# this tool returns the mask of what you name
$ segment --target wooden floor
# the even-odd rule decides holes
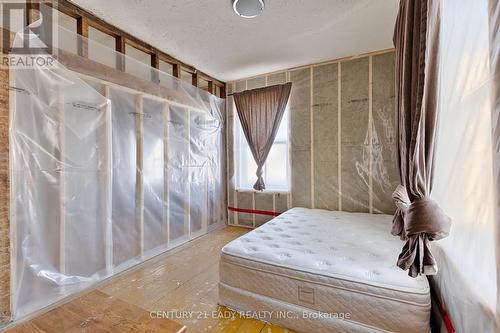
[[[7,332],[12,333],[59,332],[149,332],[182,333],[186,331],[186,327],[172,320],[156,320],[151,317],[149,312],[134,305],[125,302],[101,292],[96,289],[81,296],[27,322],[20,324]]]
[[[149,328],[138,326],[139,331],[157,331],[164,320],[166,325],[171,325],[167,319],[150,317],[168,317],[185,326],[187,333],[203,332],[216,333],[220,332],[227,333],[235,332],[242,333],[293,333],[292,331],[270,325],[256,320],[227,315],[227,309],[221,309],[217,304],[218,297],[219,261],[220,251],[225,244],[248,231],[247,229],[232,227],[228,227],[218,230],[160,256],[156,257],[137,268],[126,272],[105,282],[93,291],[118,300],[135,308],[138,312],[147,311],[149,321],[157,322],[155,327]],[[80,302],[81,315],[85,316],[89,309],[98,305]],[[61,313],[52,311],[43,316],[48,317],[56,323]],[[83,328],[81,319],[76,319],[78,322],[74,331],[95,332]],[[55,328],[45,327],[34,332],[60,332]],[[33,325],[39,317],[23,325]],[[62,306],[76,302],[78,298]]]

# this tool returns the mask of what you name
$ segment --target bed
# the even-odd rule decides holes
[[[293,208],[258,228],[229,243],[222,249],[220,267],[219,300],[220,304],[243,314],[300,332],[429,332],[430,302],[429,284],[425,277],[411,278],[403,271],[396,267],[395,262],[402,245],[400,240],[390,234],[392,217],[387,215],[339,212],[302,208]]]

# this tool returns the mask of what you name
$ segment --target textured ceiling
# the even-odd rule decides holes
[[[167,53],[221,80],[228,81],[293,67],[392,47],[392,34],[399,0],[265,0],[266,8],[262,15],[253,19],[244,19],[237,16],[232,10],[231,0],[72,0],[77,4],[98,16]]]

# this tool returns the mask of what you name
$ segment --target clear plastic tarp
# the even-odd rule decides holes
[[[13,255],[12,266],[12,311],[15,319],[26,315],[175,246],[206,233],[226,221],[225,211],[223,119],[224,101],[191,85],[59,27],[52,55],[58,61],[51,66],[33,66],[13,69],[12,74],[12,102],[10,130],[12,195],[11,210]],[[16,42],[21,43],[27,38],[35,42],[48,44],[43,30],[38,36],[28,29],[16,35]],[[84,58],[90,49],[97,59],[114,59],[118,69]],[[77,44],[79,55],[64,50],[65,46]],[[142,74],[140,78],[127,72],[127,68]],[[54,26],[53,22],[45,20],[40,24]],[[42,18],[44,12],[53,9],[41,6]]]
[[[473,1],[463,0],[441,0],[440,69],[440,112],[438,140],[436,151],[434,182],[432,196],[452,219],[452,227],[449,237],[432,243],[432,249],[438,263],[439,271],[431,280],[435,293],[450,317],[456,332],[498,332],[500,322],[497,285],[500,262],[497,251],[499,239],[494,237],[498,229],[498,195],[500,190],[494,181],[493,166],[500,147],[499,138],[492,137],[492,128],[499,125],[492,116],[493,94],[498,91],[492,72],[499,53],[498,26],[498,8],[490,13],[488,0]]]

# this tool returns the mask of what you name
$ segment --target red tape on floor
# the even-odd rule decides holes
[[[448,332],[451,333],[456,333],[456,332],[452,324],[451,320],[446,311],[443,307],[439,302],[436,302],[438,306],[438,308],[444,323]]]
[[[278,216],[282,213],[276,212],[266,211],[260,210],[242,209],[240,208],[228,207],[229,212],[230,211],[243,213],[247,213],[263,215],[274,216]]]

